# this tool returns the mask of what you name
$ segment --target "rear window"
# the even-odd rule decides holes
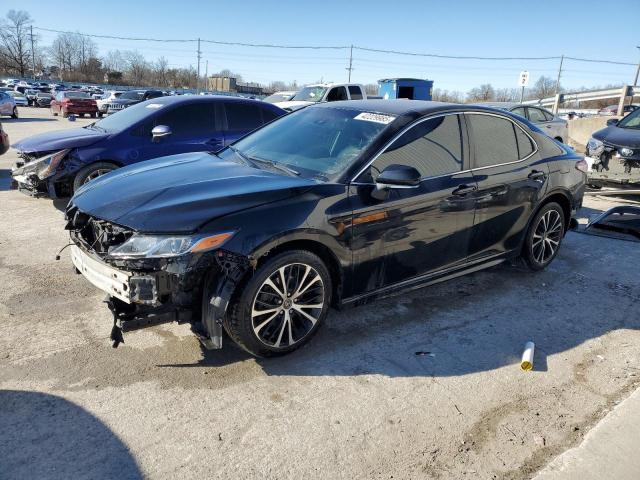
[[[350,86],[348,87],[351,100],[358,100],[363,98],[362,92],[359,86]]]
[[[88,94],[84,92],[66,92],[64,96],[67,98],[74,99],[91,99],[92,97]]]

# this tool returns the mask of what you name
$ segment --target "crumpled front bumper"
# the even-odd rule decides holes
[[[56,198],[56,193],[54,187],[45,180],[40,180],[35,173],[21,173],[19,169],[12,169],[12,181],[11,188],[34,197],[45,196],[49,196],[52,198]]]

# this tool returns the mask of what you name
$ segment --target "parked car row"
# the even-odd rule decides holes
[[[20,189],[34,195],[72,196],[64,214],[72,241],[71,258],[77,272],[109,295],[108,304],[114,319],[111,337],[115,347],[123,341],[123,331],[172,319],[189,323],[206,348],[221,348],[223,332],[254,356],[273,356],[288,353],[309,341],[323,323],[331,307],[344,307],[441,281],[520,257],[533,271],[545,268],[556,256],[573,215],[581,205],[586,179],[586,162],[570,148],[554,140],[524,116],[496,108],[406,100],[349,100],[351,93],[346,88],[347,101],[326,101],[324,90],[315,93],[324,100],[289,113],[268,102],[216,96],[161,97],[143,101],[85,127],[29,137],[16,145],[22,160],[12,174]]]

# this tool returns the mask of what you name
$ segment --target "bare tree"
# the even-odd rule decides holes
[[[137,51],[127,51],[123,53],[127,64],[126,75],[129,80],[132,84],[137,86],[144,85],[149,73],[149,67],[143,55]]]
[[[484,84],[479,87],[470,90],[467,94],[467,102],[485,102],[495,100],[495,93],[494,89],[491,84]]]
[[[463,103],[464,99],[463,93],[458,91],[453,91],[438,89],[434,89],[433,92],[432,97],[434,101],[448,102],[451,103]]]
[[[156,85],[166,87],[164,86],[169,86],[167,75],[168,67],[168,62],[165,57],[161,57],[152,65],[154,80]]]
[[[60,33],[54,40],[50,48],[50,55],[53,61],[59,70],[60,77],[64,79],[70,79],[76,66],[76,61],[78,54],[77,39],[75,34],[71,33]]]
[[[18,10],[10,10],[5,18],[0,24],[0,67],[8,71],[14,71],[24,78],[31,60],[31,44],[29,34],[29,28],[32,20],[26,11]]]
[[[556,80],[550,77],[542,76],[535,82],[532,92],[534,98],[541,99],[549,97],[555,95],[556,89]]]
[[[102,59],[102,63],[104,68],[108,71],[121,72],[125,69],[126,63],[120,50],[110,50]]]

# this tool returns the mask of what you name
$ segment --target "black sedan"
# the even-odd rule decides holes
[[[607,127],[594,133],[587,143],[586,152],[591,165],[588,182],[592,187],[613,186],[636,186],[640,184],[640,108],[635,110],[620,120],[614,119],[607,120]]]
[[[232,339],[253,355],[272,356],[289,352],[308,341],[321,325],[330,308],[359,304],[374,298],[453,278],[520,256],[533,271],[545,268],[556,257],[572,216],[581,205],[586,179],[586,161],[567,147],[550,138],[521,117],[493,109],[428,102],[371,100],[356,102],[335,102],[309,107],[276,120],[216,154],[191,153],[145,162],[103,176],[79,189],[68,205],[66,216],[73,243],[71,256],[77,271],[110,295],[109,305],[114,315],[113,346],[122,341],[122,330],[162,320],[190,321],[206,347],[220,348],[223,327]]]

